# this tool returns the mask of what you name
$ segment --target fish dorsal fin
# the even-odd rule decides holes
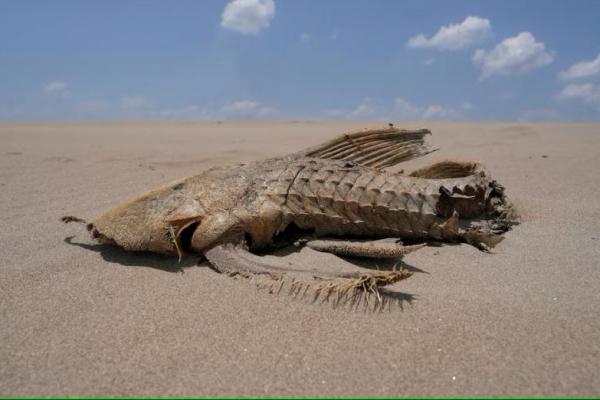
[[[485,176],[486,174],[483,168],[480,164],[471,162],[441,161],[414,171],[407,176],[429,179],[453,179],[469,177],[473,175]]]
[[[426,129],[412,130],[397,129],[391,124],[388,128],[378,129],[369,129],[343,134],[329,141],[314,147],[309,148],[295,154],[300,157],[310,157],[326,159],[350,161],[366,166],[381,169],[392,166],[430,153],[438,149],[431,149],[425,142],[424,137],[432,132]]]

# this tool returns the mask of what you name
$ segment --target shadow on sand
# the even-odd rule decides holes
[[[183,272],[185,268],[197,266],[201,266],[203,259],[197,256],[189,255],[185,257],[179,262],[177,258],[172,256],[165,256],[148,252],[129,252],[116,246],[101,244],[91,244],[76,242],[73,241],[74,236],[68,236],[63,240],[67,244],[98,252],[105,261],[116,263],[126,266],[142,267],[146,267],[174,273],[179,272]]]
[[[174,256],[166,256],[154,253],[146,252],[132,252],[124,250],[116,246],[104,244],[96,244],[82,243],[73,241],[74,236],[68,236],[63,241],[69,245],[76,246],[88,250],[98,252],[105,261],[116,263],[124,266],[152,268],[167,272],[173,273],[184,272],[185,268],[196,267],[194,266],[213,268],[204,258],[197,255],[190,255],[184,256],[180,262]],[[342,257],[346,261],[361,268],[370,269],[390,270],[396,267],[401,267],[412,272],[427,273],[417,268],[409,265],[398,259],[378,260],[350,257]],[[385,296],[395,301],[401,308],[405,305],[411,305],[416,298],[414,295],[392,289],[384,288],[380,288],[380,293]],[[289,248],[280,249],[271,254],[278,257],[284,257],[300,249],[290,245]]]

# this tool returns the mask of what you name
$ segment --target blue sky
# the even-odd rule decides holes
[[[458,120],[600,120],[600,1],[360,1],[356,0],[322,1],[305,0],[165,1],[52,1],[0,0],[0,120],[213,119],[353,119],[410,120],[435,119]]]

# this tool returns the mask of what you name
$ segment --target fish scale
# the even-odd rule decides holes
[[[468,194],[481,192],[484,188],[478,186],[477,179],[467,183],[464,179],[429,180],[388,173],[357,165],[348,166],[346,162],[331,160],[313,160],[301,159],[287,166],[286,170],[275,179],[266,182],[262,197],[279,207],[283,215],[282,224],[286,225],[293,222],[301,228],[313,228],[321,234],[386,237],[392,235],[401,237],[424,238],[439,230],[439,226],[445,222],[447,217],[438,215],[436,206],[440,198],[440,188],[444,187],[451,192]],[[285,227],[278,227],[279,231]]]

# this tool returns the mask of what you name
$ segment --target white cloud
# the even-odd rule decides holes
[[[373,102],[370,98],[364,98],[350,113],[350,118],[363,118],[372,117],[376,115],[377,110]]]
[[[566,80],[591,77],[600,74],[600,52],[597,57],[593,60],[579,62],[570,66],[567,70],[560,72],[559,77]]]
[[[120,98],[120,108],[123,110],[133,110],[143,108],[148,105],[148,101],[145,97],[137,95],[139,96],[124,96]]]
[[[456,24],[452,24],[441,27],[436,34],[428,38],[423,34],[419,34],[410,38],[407,43],[407,46],[413,48],[436,48],[444,50],[456,50],[465,48],[475,44],[480,43],[490,36],[492,28],[489,19],[473,16],[467,16],[463,22]]]
[[[250,99],[241,99],[217,108],[211,107],[207,107],[196,104],[189,104],[179,108],[167,108],[159,111],[160,118],[182,120],[207,120],[230,119],[245,119],[266,118],[278,114],[275,108],[265,105],[258,101]]]
[[[49,81],[43,88],[46,93],[55,93],[64,92],[67,88],[68,84],[66,82],[62,81]]]
[[[583,101],[589,104],[600,106],[600,85],[596,85],[591,83],[586,83],[584,84],[569,84],[559,93],[557,97],[562,100],[569,100],[574,99]]]
[[[253,111],[260,107],[260,103],[253,100],[244,99],[242,100],[236,100],[223,108],[230,111],[240,112],[244,112]]]
[[[244,34],[257,34],[262,30],[268,27],[275,14],[275,5],[273,0],[233,0],[226,5],[222,13],[221,26],[225,28],[240,32]]]
[[[324,110],[324,113],[327,118],[352,120],[353,119],[373,119],[378,120],[387,119],[387,117],[383,115],[382,110],[378,107],[376,105],[371,98],[365,97],[356,106],[349,108],[335,108]]]
[[[423,119],[429,120],[432,119],[440,119],[449,118],[453,116],[454,112],[453,110],[439,105],[430,105],[422,112]]]
[[[405,119],[423,119],[427,120],[438,119],[451,119],[457,117],[458,115],[457,111],[452,108],[434,104],[423,107],[416,106],[412,104],[404,98],[396,98],[394,102],[395,108],[393,115],[398,118]]]
[[[164,109],[159,112],[161,118],[169,119],[184,120],[203,120],[214,119],[215,116],[204,108],[196,104],[191,104],[178,108]]]
[[[394,101],[395,109],[393,114],[399,118],[407,119],[414,118],[419,118],[423,110],[421,108],[413,106],[412,104],[403,98],[396,98]]]
[[[250,99],[240,99],[242,100],[237,100],[225,106],[221,109],[225,116],[250,118],[265,117],[276,113],[276,109],[265,105],[260,102]]]
[[[124,96],[116,98],[85,99],[78,102],[75,106],[78,113],[85,118],[109,119],[134,118],[145,118],[151,116],[156,110],[152,108],[150,104],[146,98],[142,96],[137,95],[135,96]]]
[[[481,74],[480,79],[486,79],[493,75],[504,75],[516,73],[524,73],[549,64],[553,62],[554,58],[554,53],[546,50],[544,43],[536,41],[535,37],[529,32],[522,32],[515,36],[505,39],[501,42],[492,50],[486,50],[480,49],[476,51],[473,57],[473,63],[481,69]]]
[[[454,108],[433,104],[422,107],[414,105],[406,99],[400,97],[396,98],[391,106],[378,106],[372,99],[367,97],[362,100],[359,104],[352,108],[342,108],[330,109],[323,111],[327,118],[342,119],[348,119],[352,120],[357,119],[385,120],[387,121],[396,119],[407,120],[454,119],[461,116],[462,111],[468,111],[463,105],[468,103],[463,103],[458,110]]]

